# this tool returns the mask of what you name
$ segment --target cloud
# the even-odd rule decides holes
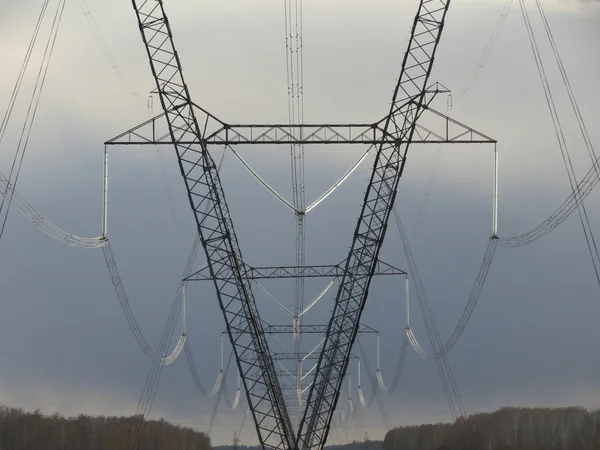
[[[136,346],[120,310],[99,252],[62,248],[12,212],[0,250],[0,281],[3,303],[0,319],[0,351],[7,362],[0,377],[0,402],[50,412],[133,413],[151,362]],[[597,391],[598,364],[590,357],[599,338],[594,318],[598,315],[597,289],[577,220],[572,217],[549,237],[528,249],[500,250],[482,299],[451,360],[469,411],[492,409],[511,403],[533,404],[589,402],[585,406],[598,407],[589,392]],[[75,2],[69,4],[19,186],[27,200],[59,225],[79,234],[96,236],[100,229],[103,141],[148,118],[147,98],[153,85],[132,10],[115,0],[89,5],[119,65],[143,99],[135,101],[107,63]],[[519,14],[512,14],[481,76],[451,116],[499,140],[501,163],[501,233],[521,233],[545,219],[568,194],[568,186]],[[287,112],[282,10],[265,3],[239,2],[171,2],[169,11],[190,89],[199,103],[229,122],[286,122]],[[132,306],[151,345],[157,343],[192,240],[193,220],[172,149],[162,149],[176,216],[170,216],[155,148],[110,148],[109,232]],[[305,5],[306,117],[313,121],[374,121],[387,110],[415,6],[412,2],[355,2]],[[491,227],[491,147],[443,146],[441,161],[413,247],[443,337],[449,335],[459,318],[479,265]],[[294,264],[294,218],[266,193],[229,154],[221,175],[245,258],[254,265]],[[432,77],[458,92],[472,73],[504,2],[457,2],[451,11]],[[339,262],[346,256],[373,159],[369,160],[308,219],[307,261],[318,265]],[[591,19],[568,13],[551,18],[583,114],[591,125],[600,117],[594,91],[600,63],[595,47],[598,27]],[[398,394],[385,400],[394,422],[437,420],[449,416],[434,366],[410,354]],[[220,366],[219,337],[223,324],[212,286],[199,283],[188,288],[188,330],[203,382],[210,387]],[[384,377],[392,378],[405,319],[401,280],[381,279],[374,282],[363,320],[381,330]],[[197,396],[183,360],[165,370],[152,414],[207,429],[215,400]],[[6,76],[0,84],[0,106],[8,100],[39,4],[10,9],[11,19],[0,18],[0,51],[7,56]],[[314,199],[356,161],[362,149],[323,146],[306,149],[307,198]],[[412,147],[399,195],[401,213],[411,228],[426,192],[436,147]],[[239,148],[240,152],[275,188],[290,197],[289,148]],[[568,119],[568,100],[559,93],[560,77],[551,71],[577,171],[590,167],[574,122]],[[7,170],[26,100],[22,102],[2,148],[0,170]],[[228,442],[242,415],[225,413],[218,418],[215,442]],[[383,250],[386,259],[401,267],[407,266],[392,226]],[[290,320],[256,291],[263,317],[283,324]],[[293,283],[264,284],[287,305],[292,304]],[[324,323],[331,309],[332,293],[314,311],[309,320]],[[360,412],[363,425],[383,434],[376,412]],[[426,334],[415,303],[412,320],[418,338],[427,346]],[[324,287],[321,280],[307,283],[307,297],[313,297]],[[600,139],[599,130],[589,126],[594,143]],[[375,343],[365,338],[365,347],[373,354]],[[444,97],[434,107],[445,111]],[[599,219],[590,207],[593,223]],[[594,192],[590,206],[599,200]]]
[[[580,14],[595,14],[599,11],[598,8],[600,4],[599,0],[552,0],[547,2],[551,10],[555,10],[560,12],[564,12]]]

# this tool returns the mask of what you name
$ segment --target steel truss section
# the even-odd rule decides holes
[[[245,267],[219,177],[216,165],[208,152],[203,138],[208,132],[209,121],[205,119],[203,128],[200,127],[182,71],[180,60],[174,46],[172,32],[161,0],[133,0],[132,4],[136,13],[142,38],[145,45],[160,101],[167,120],[169,135],[177,153],[181,173],[184,179],[203,245],[238,366],[256,426],[260,443],[264,447],[287,450],[294,446],[294,434],[262,325],[255,303],[250,282],[245,275]]]
[[[267,325],[264,329],[266,334],[294,334],[294,329],[293,325]],[[302,324],[300,326],[302,334],[320,334],[325,335],[327,330],[327,325],[308,325]],[[379,332],[371,327],[360,323],[358,334],[378,334]]]
[[[294,334],[294,325],[273,325],[263,322],[264,333],[268,335],[283,334]],[[327,330],[327,325],[313,325],[301,324],[300,326],[302,334],[318,334],[325,335]],[[371,327],[360,323],[358,334],[378,334],[379,332]]]
[[[296,448],[321,450],[325,444],[339,396],[354,341],[358,331],[361,315],[367,299],[370,284],[373,277],[400,179],[405,165],[408,148],[415,135],[418,117],[422,114],[427,85],[440,39],[450,0],[421,0],[413,26],[409,45],[402,64],[402,70],[394,94],[390,113],[383,128],[384,132],[392,134],[400,144],[383,142],[379,144],[374,166],[346,264],[346,269],[337,293],[336,301],[310,392],[306,402],[306,407],[297,436]]]
[[[400,178],[404,169],[409,144],[469,143],[496,143],[493,139],[430,108],[436,95],[449,91],[438,84],[427,86],[450,0],[421,0],[389,114],[376,123],[292,125],[227,124],[192,102],[183,74],[162,0],[132,0],[156,85],[163,113],[107,141],[106,145],[151,145],[168,144],[174,146],[209,266],[193,275],[187,281],[211,280],[214,284],[261,445],[265,448],[288,450],[322,450],[327,438],[356,335],[361,332],[377,333],[359,322],[366,302],[372,277],[376,275],[407,275],[404,271],[379,261],[379,254]],[[208,146],[248,145],[300,144],[364,144],[377,146],[377,155],[348,257],[342,264],[325,266],[251,267],[244,263],[215,162],[208,151]],[[293,325],[271,325],[262,321],[256,307],[251,287],[252,280],[300,277],[338,277],[340,281],[333,313],[327,325],[303,325],[303,333],[319,333],[325,335],[322,351],[310,355],[319,358],[298,432],[294,432],[274,363],[266,338],[270,334],[294,334]]]
[[[205,129],[208,133],[204,139],[205,145],[231,146],[238,145],[325,144],[358,144],[377,145],[383,143],[387,145],[399,145],[405,143],[384,129],[386,119],[370,124],[298,124],[294,125],[274,124],[226,124],[195,104],[194,109],[199,116],[204,117]],[[433,126],[427,126],[423,123],[417,123],[411,144],[476,144],[495,143],[496,141],[482,133],[429,107],[429,102],[423,102],[423,109],[426,113],[421,122],[435,122],[435,128],[444,130],[437,132],[432,131]],[[105,142],[106,145],[173,145],[170,135],[165,129],[165,114],[163,113]]]
[[[344,268],[341,263],[336,265],[296,266],[253,267],[246,264],[243,276],[249,280],[275,279],[304,278],[339,278],[343,276],[344,272]],[[374,275],[381,276],[385,276],[396,275],[405,276],[406,272],[387,263],[378,260]],[[208,267],[204,267],[185,279],[184,281],[212,281],[214,277],[219,275],[212,275]]]

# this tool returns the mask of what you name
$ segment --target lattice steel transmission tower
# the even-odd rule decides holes
[[[308,124],[299,121],[289,124],[228,124],[194,103],[183,76],[182,66],[173,41],[173,35],[162,0],[132,0],[154,78],[163,113],[107,141],[106,145],[144,145],[167,144],[174,146],[208,265],[186,280],[211,281],[214,286],[260,443],[265,448],[288,450],[297,449],[322,449],[326,442],[355,339],[359,332],[372,330],[359,323],[373,277],[379,275],[407,275],[404,271],[382,262],[379,256],[410,144],[464,143],[490,143],[494,140],[434,110],[429,106],[437,94],[448,92],[442,85],[428,81],[451,0],[420,0],[409,43],[389,113],[379,121],[354,124]],[[209,148],[215,146],[235,146],[241,144],[267,145],[280,144],[301,146],[313,144],[366,144],[375,147],[376,157],[348,256],[342,263],[332,265],[279,267],[252,267],[244,260],[216,165]],[[303,325],[303,332],[323,333],[323,343],[312,354],[316,360],[301,420],[294,427],[276,364],[281,356],[271,352],[267,336],[278,333],[294,333],[293,326],[267,324],[260,316],[253,293],[253,280],[283,278],[297,279],[305,277],[327,277],[339,280],[333,312],[326,325]],[[437,134],[423,124],[425,114],[443,125],[443,132]]]

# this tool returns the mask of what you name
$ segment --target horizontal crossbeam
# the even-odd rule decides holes
[[[230,146],[237,145],[284,145],[295,144],[299,145],[320,144],[363,144],[370,145],[383,144],[400,145],[405,142],[384,130],[385,118],[377,123],[333,124],[299,124],[291,126],[287,124],[228,124],[221,121],[198,106],[194,105],[198,115],[204,116],[206,133],[203,139],[206,145]],[[477,144],[495,143],[495,140],[423,104],[426,116],[416,126],[411,144]],[[173,145],[172,139],[164,124],[166,114],[161,114],[107,141],[105,145]],[[443,131],[434,132],[432,118],[435,123],[435,128]],[[423,124],[429,117],[428,125]]]
[[[300,267],[296,266],[253,267],[246,265],[245,278],[250,280],[273,279],[306,278],[338,278],[344,275],[344,267],[341,263],[336,265],[324,265],[304,266]],[[400,275],[405,276],[406,272],[396,267],[382,261],[378,261],[375,273],[378,276]],[[208,281],[214,279],[209,272],[208,267],[204,267],[185,279],[185,281]],[[214,274],[217,279],[219,274]]]
[[[264,334],[294,334],[294,329],[293,325],[272,325],[264,324]],[[327,324],[315,325],[310,325],[302,324],[300,327],[300,334],[325,334],[327,330]],[[359,330],[359,334],[378,334],[378,331],[370,327],[360,323]]]

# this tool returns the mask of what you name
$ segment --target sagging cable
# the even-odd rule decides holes
[[[240,401],[241,395],[241,377],[239,372],[238,370],[237,383],[237,388],[234,400],[232,407],[231,406],[232,411],[236,411]]]
[[[365,160],[373,146],[371,146],[349,170],[333,185],[324,193],[316,200],[305,209],[304,213],[307,214],[331,195],[340,185],[344,183],[349,176],[359,167],[361,163]]]
[[[255,179],[267,190],[276,198],[282,202],[286,206],[297,214],[300,214],[301,212],[297,210],[294,206],[272,188],[266,181],[261,178],[258,174],[231,146],[227,146],[231,151],[242,164]]]
[[[378,332],[376,339],[376,378],[378,383],[379,389],[383,392],[387,392],[387,389],[383,380],[383,379],[380,368],[380,336]]]
[[[323,296],[327,293],[334,284],[336,280],[332,280],[320,294],[304,309],[300,315],[301,316],[302,316],[308,312]]]
[[[361,404],[363,408],[367,409],[368,406],[366,401],[361,387],[358,387],[358,395],[360,403]]]
[[[283,371],[287,373],[290,378],[294,379],[297,377],[290,372],[288,368],[286,368],[284,364],[280,361],[279,360],[279,364]]]
[[[277,336],[273,336],[274,338],[288,354],[292,354],[292,353],[281,341]]]
[[[213,398],[220,391],[224,376],[224,339],[222,334],[221,337],[221,367],[216,380],[213,388],[208,395]]]
[[[408,286],[408,279],[406,284],[407,312],[407,320],[406,335],[411,345],[417,354],[428,359],[438,359],[448,354],[454,347],[464,332],[467,326],[481,295],[491,267],[499,243],[499,239],[495,237],[491,237],[488,242],[482,263],[468,299],[466,305],[456,326],[451,335],[438,352],[432,353],[427,353],[419,343],[410,326],[409,315],[410,311],[409,307],[410,301]]]
[[[127,297],[116,263],[109,240],[107,239],[107,245],[102,248],[104,257],[112,283],[118,298],[122,309],[129,326],[138,344],[144,353],[149,354],[153,353],[151,348],[143,335],[141,330],[134,315]]]
[[[193,381],[196,387],[202,396],[207,396],[208,394],[201,381],[193,358],[193,354],[188,340],[187,339],[184,348],[185,354],[186,352],[186,357]]]
[[[185,334],[182,334],[179,339],[178,343],[172,353],[168,356],[164,358],[159,358],[159,364],[165,366],[172,364],[177,358],[179,356],[185,345],[187,338]]]
[[[323,338],[311,351],[302,358],[302,361],[306,360],[308,358],[313,354],[322,346],[326,339],[327,338]]]
[[[352,399],[352,384],[351,377],[349,374],[348,379],[348,405],[349,411],[354,412],[355,412],[355,408]]]
[[[12,203],[25,218],[36,227],[52,238],[65,245],[78,248],[100,248],[106,246],[108,242],[105,236],[93,237],[89,238],[75,235],[64,230],[57,226],[35,210],[21,195],[14,187],[4,175],[0,172],[0,193],[5,197],[12,197]]]
[[[379,387],[382,392],[388,392],[388,389],[387,389],[385,384],[380,370],[379,369],[376,371],[376,375]]]
[[[357,385],[358,396],[360,403],[363,407],[363,408],[367,409],[367,403],[365,400],[361,384],[361,367],[360,360],[359,358],[357,363],[358,367],[358,370],[357,368],[358,374],[358,387]]]
[[[185,285],[185,281],[182,284],[182,318],[181,316],[182,324],[182,333],[172,353],[168,356],[164,358],[160,358],[159,363],[164,366],[170,365],[176,360],[183,350],[187,340],[186,329],[186,306]]]
[[[409,343],[408,338],[404,332],[403,340],[395,373],[392,382],[388,389],[384,383],[381,371],[376,372],[377,381],[381,390],[388,393],[388,394],[392,394],[396,389],[402,377],[405,362]]]
[[[428,354],[420,345],[416,339],[412,330],[410,327],[407,327],[405,331],[411,345],[417,354],[425,359],[433,359],[442,356],[440,355]]]
[[[220,370],[217,376],[217,378],[213,388],[209,394],[210,397],[213,397],[218,394],[221,389],[222,384],[223,380],[224,374],[223,370]]]
[[[259,282],[255,280],[255,282],[259,288],[263,291],[268,298],[283,310],[291,316],[294,317],[294,314],[282,304],[271,295]]]
[[[306,372],[302,377],[302,381],[303,380],[311,374],[316,368],[318,364],[317,362],[313,367]]]

